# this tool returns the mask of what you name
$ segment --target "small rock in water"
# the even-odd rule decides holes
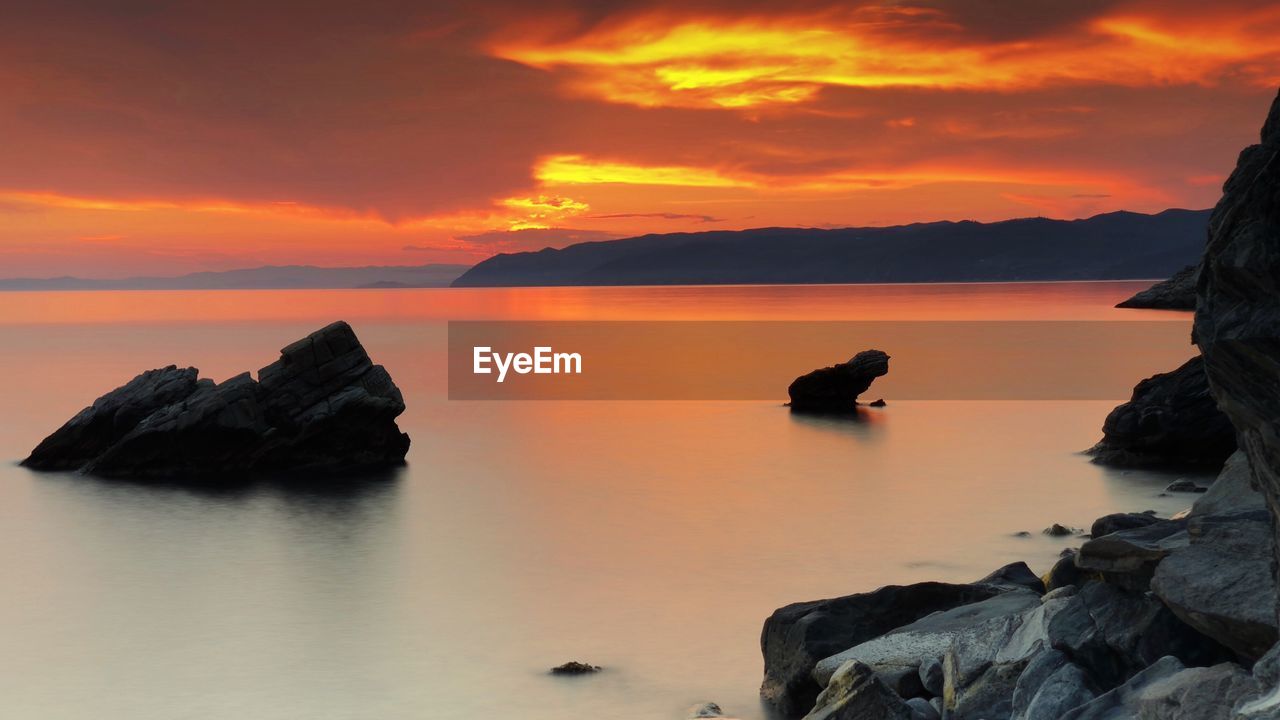
[[[1025,531],[1020,531],[1013,533],[1013,537],[1022,538],[1028,538],[1032,536],[1031,532],[1023,530]]]
[[[1185,479],[1180,479],[1170,484],[1165,488],[1166,492],[1197,492],[1201,491],[1199,487],[1195,482]]]
[[[689,709],[687,717],[691,720],[702,718],[720,718],[724,717],[723,711],[717,703],[709,702],[699,705],[695,705]]]
[[[576,661],[570,661],[551,669],[551,674],[562,675],[579,675],[600,672],[602,667]]]
[[[1046,535],[1057,537],[1072,535],[1080,531],[1078,529],[1056,523],[1055,523],[1041,532]]]
[[[877,408],[884,407],[887,405],[886,401],[882,398],[876,400],[869,403],[869,407],[875,407]]]

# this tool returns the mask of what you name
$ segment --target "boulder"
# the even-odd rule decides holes
[[[1109,582],[1129,589],[1146,590],[1157,566],[1173,549],[1186,546],[1189,542],[1185,519],[1165,520],[1142,527],[1114,532],[1100,537],[1094,537],[1083,544],[1075,557],[1075,563],[1078,569],[1086,572],[1099,573]]]
[[[927,694],[932,697],[939,697],[943,694],[944,682],[944,672],[941,657],[929,657],[922,660],[918,671],[922,686]]]
[[[833,675],[830,683],[818,697],[812,711],[805,716],[805,720],[916,720],[913,711],[905,702],[879,680],[871,668],[854,661],[848,663]]]
[[[792,411],[803,412],[832,413],[853,412],[857,405],[857,397],[868,389],[876,378],[887,374],[889,356],[880,350],[867,350],[857,354],[847,362],[816,370],[795,379],[788,388]]]
[[[918,697],[907,699],[906,704],[912,711],[914,720],[941,720],[940,713],[929,701]]]
[[[104,395],[41,443],[23,463],[35,469],[75,469],[105,477],[182,479],[213,476],[242,477],[251,472],[339,472],[402,464],[410,442],[394,423],[404,409],[403,397],[383,367],[373,364],[348,324],[338,321],[283,349],[280,360],[262,369],[256,382],[247,372],[218,384],[196,378],[197,370],[169,368],[144,373],[120,388]]]
[[[1076,528],[1055,523],[1042,530],[1042,534],[1054,537],[1063,537],[1076,534],[1080,531]]]
[[[1217,643],[1188,626],[1152,594],[1122,589],[1107,583],[1093,582],[1087,584],[1068,599],[1067,604],[1049,620],[1047,630],[1049,645],[1086,670],[1102,689],[1114,687],[1160,658],[1169,654],[1189,664],[1208,664],[1230,658],[1228,652]]]
[[[1189,514],[1192,519],[1202,516],[1248,511],[1266,510],[1266,503],[1262,496],[1252,484],[1252,474],[1247,455],[1241,449],[1229,457],[1216,479],[1202,496],[1195,501]]]
[[[1012,590],[1025,589],[1041,594],[1045,593],[1045,587],[1042,579],[1035,574],[1025,562],[1018,561],[999,568],[976,582],[977,584],[997,586]]]
[[[1017,680],[1012,697],[1011,710],[1011,720],[1057,720],[1066,712],[1094,699],[1098,693],[1092,679],[1084,670],[1070,661],[1062,652],[1055,650],[1046,650],[1034,656]]]
[[[1084,579],[1084,573],[1076,566],[1076,557],[1079,551],[1073,548],[1069,548],[1064,550],[1050,570],[1042,579],[1047,592],[1051,593],[1060,589],[1078,585]]]
[[[1174,657],[1164,657],[1135,675],[1123,684],[1089,702],[1063,714],[1061,720],[1116,720],[1120,718],[1141,718],[1145,720],[1228,720],[1238,717],[1234,709],[1258,691],[1257,682],[1237,664],[1225,663],[1209,667],[1186,667]]]
[[[1159,374],[1138,383],[1129,401],[1116,407],[1106,418],[1103,425],[1104,438],[1089,451],[1096,463],[1124,467],[1218,468],[1236,448],[1235,432],[1229,420],[1218,408],[1210,392],[1202,358],[1197,355],[1172,372]]]
[[[1091,538],[1098,538],[1119,531],[1140,528],[1155,524],[1161,521],[1154,514],[1146,513],[1115,513],[1098,518],[1091,526],[1090,534]]]
[[[919,669],[923,662],[943,655],[961,632],[994,619],[1020,615],[1026,610],[1040,606],[1039,595],[1021,588],[977,602],[934,613],[888,633],[821,660],[814,668],[814,678],[821,685],[826,685],[836,670],[850,661],[859,661],[881,674],[908,669],[919,678]]]
[[[822,688],[813,678],[813,671],[819,661],[915,621],[931,613],[985,600],[1006,591],[998,586],[927,582],[904,586],[886,586],[875,591],[831,599],[792,604],[776,610],[764,623],[761,639],[765,675],[760,692],[764,700],[786,716],[800,715],[810,709]]]
[[[1191,265],[1182,269],[1166,280],[1159,282],[1115,306],[1119,308],[1182,310],[1190,311],[1195,309],[1196,295],[1196,287],[1199,275],[1199,266]]]
[[[1276,586],[1271,567],[1273,555],[1270,519],[1265,510],[1247,510],[1223,515],[1198,515],[1188,519],[1189,545],[1175,550],[1156,567],[1150,588],[1182,621],[1234,651],[1242,662],[1251,663],[1267,652],[1280,638],[1276,615]]]

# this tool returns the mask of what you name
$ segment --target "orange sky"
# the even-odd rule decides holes
[[[46,2],[6,12],[0,43],[0,276],[165,274],[282,263],[333,265],[474,262],[496,253],[641,233],[793,225],[822,227],[1025,216],[1081,217],[1105,211],[1211,207],[1238,150],[1252,140],[1280,78],[1280,7],[1272,3],[936,0],[921,2],[594,1],[350,2],[123,2],[86,2]]]

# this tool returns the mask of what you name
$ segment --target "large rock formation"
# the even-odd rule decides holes
[[[1259,144],[1245,148],[1224,187],[1224,194],[1211,215],[1209,237],[1199,283],[1194,335],[1203,355],[1212,392],[1239,433],[1240,444],[1248,456],[1257,489],[1261,492],[1271,513],[1273,534],[1280,528],[1275,518],[1280,516],[1280,98],[1275,100],[1263,127]],[[1280,710],[1280,686],[1249,708],[1260,715]]]
[[[173,478],[297,471],[339,472],[403,463],[410,439],[398,429],[395,420],[406,408],[401,394],[384,368],[373,364],[348,324],[338,321],[282,349],[280,359],[259,371],[258,382],[245,373],[218,384],[208,379],[197,380],[197,369],[169,367],[146,372],[95,401],[38,445],[22,465],[41,470],[79,470],[104,477]]]
[[[788,388],[792,411],[826,413],[851,412],[855,410],[858,396],[869,388],[876,378],[887,374],[889,357],[885,352],[877,350],[867,350],[858,353],[847,362],[816,370],[795,379]]]
[[[1126,308],[1184,310],[1195,310],[1197,280],[1199,275],[1199,266],[1190,265],[1176,273],[1168,279],[1160,282],[1120,303],[1115,307]]]
[[[1103,425],[1104,438],[1089,451],[1097,463],[1120,466],[1181,467],[1219,467],[1236,448],[1235,431],[1227,417],[1220,411],[1210,392],[1202,358],[1197,355],[1172,372],[1158,374],[1138,383],[1129,401],[1116,407],[1106,418]]]

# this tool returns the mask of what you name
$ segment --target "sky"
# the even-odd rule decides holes
[[[45,1],[6,8],[0,27],[0,276],[116,277],[283,264],[340,265],[474,263],[492,255],[637,234],[776,226],[838,227],[1035,216],[1074,218],[1121,210],[1212,207],[1240,149],[1253,141],[1280,79],[1280,4],[1263,2],[903,0],[899,2],[710,0],[472,0],[465,2]]]

